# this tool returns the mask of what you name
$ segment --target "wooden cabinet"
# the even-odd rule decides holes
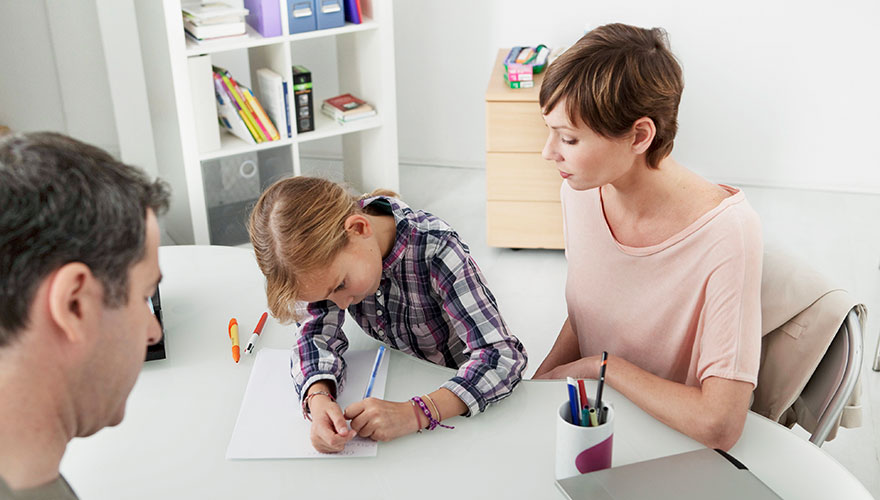
[[[540,155],[547,137],[547,132],[538,103],[538,94],[543,74],[536,75],[534,88],[510,89],[503,78],[503,60],[509,49],[503,49],[498,52],[485,96],[487,124],[487,208],[488,244],[494,247],[563,249],[562,211],[559,195],[562,180],[553,162],[544,160]]]

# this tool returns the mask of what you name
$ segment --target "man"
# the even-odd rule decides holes
[[[141,369],[147,346],[160,340],[161,330],[146,302],[156,290],[160,277],[158,262],[159,231],[156,216],[167,209],[169,193],[163,182],[152,182],[139,170],[118,162],[104,151],[55,133],[29,133],[0,138],[0,396],[0,498],[77,498],[58,470],[68,442],[122,422],[126,400]]]

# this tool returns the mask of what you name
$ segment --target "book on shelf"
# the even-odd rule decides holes
[[[264,108],[269,117],[279,130],[279,132],[286,132],[286,137],[291,137],[291,129],[288,117],[287,108],[287,98],[286,93],[287,86],[282,76],[268,68],[262,68],[257,70],[257,85]]]
[[[189,38],[197,43],[218,38],[241,36],[246,36],[245,16],[248,14],[248,10],[243,8],[237,8],[221,2],[208,2],[200,4],[186,3],[181,6],[184,28],[185,32]]]
[[[215,85],[218,93],[222,91],[235,108],[240,119],[249,131],[256,143],[272,141],[280,139],[280,135],[260,103],[254,96],[249,88],[239,84],[231,76],[228,71],[217,66],[213,66]]]
[[[340,123],[344,123],[377,115],[374,107],[368,103],[350,94],[343,94],[324,100],[321,109],[323,113],[333,118]]]
[[[294,118],[296,125],[297,133],[303,133],[313,131],[315,127],[314,119],[311,71],[303,65],[293,65],[292,70],[293,80]]]
[[[355,24],[361,24],[363,21],[362,12],[360,2],[360,0],[345,0],[344,4],[345,12],[345,21]]]
[[[245,102],[252,114],[256,118],[256,122],[269,140],[272,141],[280,139],[280,135],[273,123],[268,116],[258,100],[255,98],[251,89],[242,85],[238,85],[245,98]]]
[[[232,104],[233,100],[228,94],[222,79],[215,72],[214,76],[215,96],[217,101],[218,117],[220,124],[223,128],[246,142],[250,144],[258,144],[234,105]]]
[[[197,23],[224,22],[231,18],[243,19],[249,13],[247,8],[235,7],[223,2],[216,1],[214,2],[186,2],[181,5],[181,10],[185,18],[193,19]]]
[[[267,141],[267,137],[263,135],[259,128],[256,124],[255,119],[250,113],[246,105],[243,97],[231,77],[228,71],[220,67],[214,66],[214,72],[221,78],[227,93],[232,100],[244,122],[247,127],[252,133],[254,138],[258,143]]]
[[[185,31],[193,38],[201,40],[242,35],[246,34],[245,22],[241,21],[230,23],[219,24],[197,25],[185,19],[184,24]]]

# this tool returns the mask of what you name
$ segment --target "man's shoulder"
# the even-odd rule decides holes
[[[77,496],[69,484],[63,476],[59,475],[57,479],[44,485],[23,490],[12,491],[0,476],[0,500],[78,500]]]

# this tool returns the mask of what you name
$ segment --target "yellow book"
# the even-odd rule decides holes
[[[257,144],[258,143],[264,142],[263,136],[256,131],[253,124],[251,124],[247,117],[246,113],[242,110],[237,110],[241,118],[248,130],[254,138]]]
[[[280,135],[268,116],[257,99],[254,96],[252,92],[249,88],[243,86],[239,86],[251,111],[256,117],[258,121],[258,125],[262,125],[265,133],[267,133],[272,141],[280,139]]]
[[[242,116],[248,128],[253,134],[258,143],[268,141],[268,137],[264,135],[260,128],[256,123],[254,117],[249,113],[247,105],[233,80],[227,74],[221,74],[223,80],[238,105],[238,109]]]

